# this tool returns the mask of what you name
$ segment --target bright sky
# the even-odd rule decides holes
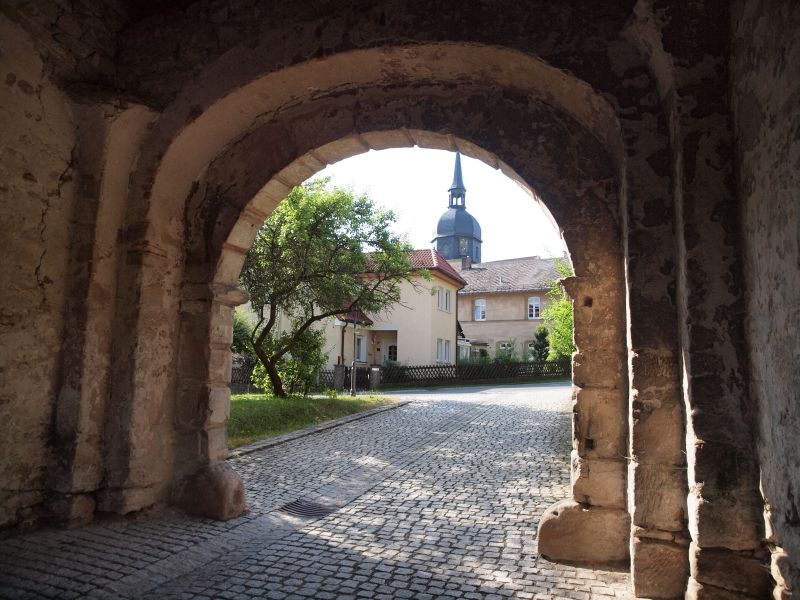
[[[398,215],[397,232],[406,234],[415,248],[430,248],[438,218],[448,207],[448,191],[453,178],[455,152],[415,148],[403,148],[368,152],[339,162],[318,173],[315,177],[331,176],[335,185],[352,188],[355,192],[366,192],[377,204],[394,210]],[[462,170],[466,193],[466,208],[478,221],[482,230],[482,260],[489,261],[535,255],[544,257],[564,255],[565,247],[551,221],[530,194],[500,172],[480,161],[462,156]]]

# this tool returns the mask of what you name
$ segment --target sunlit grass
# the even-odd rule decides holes
[[[228,435],[228,447],[234,448],[260,440],[307,427],[344,416],[375,408],[395,401],[383,396],[357,396],[353,397],[346,395],[327,397],[312,397],[292,396],[285,399],[263,394],[242,394],[232,396],[230,416],[227,427]]]

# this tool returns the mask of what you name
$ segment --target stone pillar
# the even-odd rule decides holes
[[[675,172],[675,211],[678,228],[678,288],[679,322],[684,364],[683,396],[688,416],[686,450],[689,469],[688,522],[692,540],[690,555],[691,578],[687,598],[712,598],[735,594],[760,598],[767,597],[772,586],[767,569],[763,566],[767,553],[761,542],[765,536],[754,427],[757,417],[756,405],[749,393],[743,317],[744,309],[740,207],[733,188],[734,176],[731,149],[733,145],[730,116],[728,72],[727,29],[723,28],[716,43],[709,45],[718,51],[704,53],[705,69],[690,68],[696,58],[681,45],[671,49],[680,68],[676,70],[676,92],[669,105],[672,110],[673,165]],[[718,19],[698,9],[698,24],[709,19],[705,31],[712,30]],[[707,106],[700,117],[692,111],[701,101]]]
[[[376,390],[381,387],[382,371],[381,367],[373,367],[370,369],[369,380],[370,390]]]
[[[338,364],[334,366],[334,380],[333,387],[335,391],[340,392],[344,390],[345,386],[345,365]]]
[[[660,104],[653,97],[650,111],[643,110],[638,119],[628,119],[629,140],[627,205],[624,217],[627,222],[625,243],[628,278],[629,335],[630,429],[628,488],[628,504],[632,519],[631,570],[635,595],[649,598],[674,598],[683,594],[688,576],[686,516],[686,464],[684,450],[684,412],[681,389],[681,358],[675,325],[677,317],[675,300],[676,270],[674,226],[670,218],[673,208],[670,186],[671,173],[665,135],[653,130],[653,122],[659,118]]]
[[[626,507],[627,384],[625,374],[625,355],[624,336],[625,322],[621,265],[608,256],[606,278],[571,277],[561,281],[573,304],[576,352],[573,358],[573,447],[571,458],[571,477],[572,499],[560,502],[548,509],[540,522],[538,537],[539,552],[549,559],[599,563],[613,563],[627,560],[629,553],[630,520]]]
[[[118,232],[124,220],[125,203],[118,200],[126,197],[131,169],[141,141],[155,113],[146,108],[132,104],[122,110],[115,104],[80,104],[73,108],[80,138],[76,160],[79,199],[73,221],[70,281],[62,354],[61,375],[47,483],[50,492],[49,513],[56,523],[73,525],[87,522],[93,515],[95,504],[94,492],[100,487],[103,478],[104,456],[103,432],[108,391],[114,305],[107,300],[116,294],[118,259]]]
[[[181,350],[178,387],[174,422],[176,439],[175,480],[172,496],[173,502],[191,514],[224,520],[237,516],[245,509],[244,489],[240,477],[224,461],[228,454],[226,428],[230,405],[231,358],[230,351],[234,307],[247,301],[247,294],[234,286],[214,285],[198,285],[185,287],[181,318]]]

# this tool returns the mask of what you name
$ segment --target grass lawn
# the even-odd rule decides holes
[[[337,418],[367,410],[391,403],[394,399],[381,396],[355,396],[343,395],[332,397],[312,397],[293,396],[285,399],[263,394],[232,395],[230,417],[227,427],[229,448],[234,448],[273,436],[308,427]]]

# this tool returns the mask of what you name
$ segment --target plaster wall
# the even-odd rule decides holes
[[[401,304],[393,307],[385,314],[373,316],[376,328],[397,329],[398,362],[409,365],[436,364],[437,339],[449,339],[451,347],[451,362],[455,362],[455,301],[457,291],[455,285],[433,273],[433,281],[429,282],[422,279],[416,279],[414,283],[403,282],[401,286]],[[437,299],[434,289],[439,286],[450,291],[453,304],[450,312],[439,310],[436,305]]]
[[[66,272],[74,198],[72,163],[75,134],[71,111],[67,99],[48,79],[35,45],[29,35],[0,14],[0,213],[0,238],[3,249],[0,276],[4,284],[0,289],[0,424],[0,526],[15,524],[32,516],[31,507],[43,500],[42,480],[48,459],[48,439],[59,379],[59,359],[62,336]]]
[[[542,311],[551,303],[546,290],[532,292],[459,296],[459,319],[467,339],[488,344],[487,349],[491,358],[495,356],[498,343],[516,339],[516,354],[523,357],[527,343],[533,340],[536,329],[544,324],[543,319],[527,319],[528,297],[539,296]],[[474,303],[476,299],[486,299],[486,321],[474,321]]]
[[[382,360],[378,347],[388,339],[396,340],[399,363],[410,365],[436,364],[437,339],[450,340],[451,362],[455,362],[456,349],[455,336],[455,301],[457,290],[453,283],[434,274],[434,279],[430,282],[418,277],[412,282],[401,282],[400,302],[378,315],[369,315],[375,324],[369,327],[359,326],[359,334],[365,335],[367,346],[367,363],[380,364]],[[328,366],[331,367],[337,363],[341,345],[341,327],[331,319],[324,324],[325,339],[325,349],[328,353]],[[454,308],[449,312],[436,308],[437,297],[434,290],[438,287],[450,290]],[[349,323],[346,330],[344,352],[345,364],[350,364],[353,357],[353,326]]]
[[[767,535],[773,551],[773,575],[782,590],[800,591],[800,392],[800,308],[797,301],[800,296],[800,107],[800,5],[789,2],[755,0],[737,3],[733,15],[732,92],[737,150],[738,190],[742,206],[746,311],[744,316],[749,349],[750,392],[758,408],[757,446],[761,469],[761,485],[766,505]]]

